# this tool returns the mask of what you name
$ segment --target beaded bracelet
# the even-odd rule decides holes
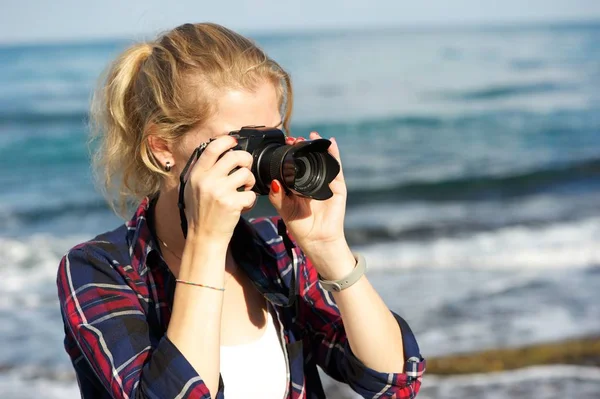
[[[214,290],[221,291],[225,291],[225,288],[223,288],[215,287],[198,283],[191,282],[183,280],[177,279],[176,278],[176,282],[181,283],[188,285],[200,287],[204,288],[208,288]]]

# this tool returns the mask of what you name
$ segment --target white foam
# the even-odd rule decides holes
[[[0,238],[0,251],[3,255],[3,261],[0,265],[0,298],[0,317],[3,321],[0,325],[0,337],[5,345],[0,345],[0,364],[40,364],[69,365],[69,360],[61,344],[64,336],[57,295],[56,278],[60,258],[75,244],[85,240],[81,237],[58,238],[46,235],[35,235],[27,238]]]
[[[3,261],[0,265],[0,279],[4,282],[0,286],[0,294],[7,294],[9,301],[4,301],[0,304],[0,308],[15,306],[9,300],[15,298],[11,295],[17,295],[37,291],[50,282],[54,282],[60,259],[70,247],[85,240],[85,238],[75,236],[62,238],[58,238],[46,235],[35,235],[26,239],[8,238],[0,237],[0,251],[3,255]]]
[[[582,267],[600,264],[600,247],[597,242],[600,235],[600,218],[596,217],[580,221],[559,223],[542,227],[508,227],[489,232],[479,233],[464,237],[441,238],[426,242],[396,242],[370,245],[360,248],[367,258],[370,267],[382,269],[425,268],[472,268],[505,269],[538,268],[548,269]]]
[[[9,372],[0,374],[0,391],[2,394],[2,398],[11,399],[24,399],[35,398],[56,399],[73,399],[81,397],[73,372],[66,372],[54,377],[54,379],[38,378],[34,376],[26,369],[21,368]]]
[[[497,227],[522,223],[547,223],[553,220],[565,220],[580,215],[597,214],[598,208],[596,195],[581,195],[572,197],[568,200],[554,195],[538,194],[529,197],[503,201],[457,202],[430,203],[417,201],[397,204],[370,204],[348,209],[346,220],[349,227],[361,229],[361,227],[384,228],[392,233],[396,233],[424,226],[457,225],[473,223],[482,226]]]

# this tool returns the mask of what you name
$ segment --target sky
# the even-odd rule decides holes
[[[600,19],[600,0],[365,0],[213,0],[209,1],[175,0],[20,0],[0,0],[0,42],[6,43],[52,41],[75,41],[102,38],[120,38],[143,39],[186,22],[216,22],[233,29],[248,32],[268,32],[286,30],[329,29],[359,27],[395,26],[408,27],[431,25],[449,25],[595,19]]]

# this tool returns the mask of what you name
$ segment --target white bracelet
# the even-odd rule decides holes
[[[366,263],[365,259],[361,254],[357,253],[352,253],[357,263],[352,271],[348,275],[341,279],[337,280],[323,280],[319,274],[318,279],[324,289],[330,292],[339,292],[353,285],[362,277],[366,270]]]

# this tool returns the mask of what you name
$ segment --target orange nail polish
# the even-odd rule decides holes
[[[271,185],[271,191],[276,194],[278,193],[280,189],[279,186],[275,180],[272,180]]]

